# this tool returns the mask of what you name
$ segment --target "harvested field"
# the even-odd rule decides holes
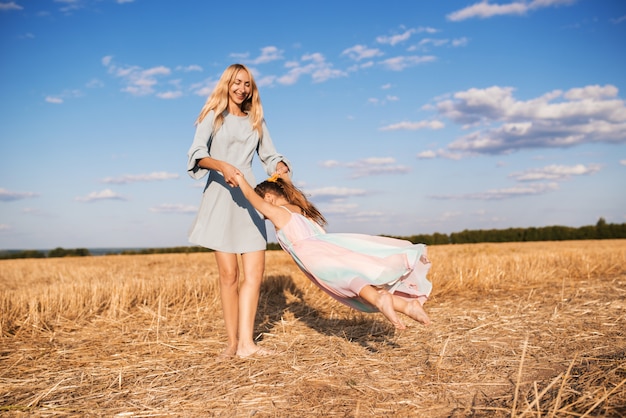
[[[225,343],[214,256],[206,253],[19,260],[0,260],[0,415],[4,416],[235,417],[611,417],[626,416],[626,240],[596,241],[454,245],[429,247],[434,293],[425,306],[433,322],[429,328],[416,323],[404,331],[395,331],[380,314],[362,314],[337,303],[311,284],[284,252],[269,251],[257,319],[258,344],[279,350],[278,356],[215,362]]]

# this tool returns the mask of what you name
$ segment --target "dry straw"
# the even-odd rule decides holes
[[[433,417],[617,417],[626,415],[626,240],[436,246],[429,248],[434,293],[425,306],[434,323],[428,328],[415,324],[403,332],[394,331],[380,314],[362,314],[337,303],[311,284],[283,252],[268,252],[255,334],[260,345],[280,351],[275,357],[214,361],[225,342],[214,256],[206,253],[0,261],[0,416],[86,416],[355,417],[408,416]]]

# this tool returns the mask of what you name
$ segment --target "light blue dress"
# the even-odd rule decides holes
[[[276,236],[282,248],[291,255],[296,263],[312,282],[338,301],[363,312],[376,312],[377,308],[358,296],[364,286],[370,285],[385,289],[391,293],[409,300],[416,300],[423,304],[427,299],[432,289],[432,284],[426,277],[431,265],[426,256],[426,246],[422,244],[414,244],[407,240],[353,233],[326,233],[318,224],[298,213],[291,212],[291,217],[287,224],[277,231]]]
[[[197,160],[208,157],[227,162],[240,170],[250,184],[257,184],[251,167],[255,153],[258,154],[262,166],[269,176],[275,172],[277,163],[282,161],[291,169],[290,163],[281,155],[277,153],[265,123],[263,123],[263,138],[259,141],[258,131],[254,130],[249,116],[240,117],[225,112],[224,124],[212,135],[215,112],[211,110],[197,126],[193,142],[188,152],[188,160],[187,169],[190,176],[195,179],[200,179],[209,174],[203,193],[198,212],[189,232],[189,241],[194,244],[218,251],[230,253],[244,253],[265,250],[267,238],[264,219],[260,215],[245,198],[238,187],[229,186],[220,172],[198,167]]]

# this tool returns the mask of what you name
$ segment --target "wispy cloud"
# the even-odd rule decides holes
[[[137,182],[161,181],[163,180],[178,179],[180,175],[175,173],[161,172],[154,172],[149,174],[125,175],[118,177],[108,177],[101,180],[102,183],[113,184],[125,184]]]
[[[150,212],[158,213],[177,214],[195,214],[198,209],[196,206],[179,204],[161,204],[156,206],[149,209]]]
[[[332,186],[330,187],[326,187],[314,189],[305,189],[304,192],[309,196],[316,201],[340,201],[346,198],[350,197],[359,196],[363,196],[367,194],[366,190],[353,188],[339,187]]]
[[[38,193],[30,192],[16,192],[7,190],[3,188],[0,188],[0,201],[13,201],[25,199],[29,198],[38,197],[39,195]]]
[[[355,61],[360,61],[374,58],[385,54],[379,49],[377,48],[370,48],[364,45],[356,45],[346,49],[340,54],[347,56],[351,59]]]
[[[87,196],[79,197],[74,198],[76,201],[85,202],[91,202],[103,200],[121,200],[123,201],[128,199],[114,192],[110,189],[105,189],[101,191],[89,193]]]
[[[469,193],[453,195],[454,194],[444,195],[432,195],[430,198],[442,200],[500,200],[518,197],[544,194],[553,191],[558,190],[558,184],[553,182],[551,183],[535,183],[522,186],[521,185],[508,188],[496,189],[491,189],[484,192]]]
[[[521,182],[531,181],[554,180],[565,180],[569,179],[573,176],[588,175],[596,173],[602,168],[599,164],[590,164],[588,165],[578,164],[573,166],[557,165],[551,165],[541,168],[536,168],[510,174],[509,177]]]
[[[436,61],[436,57],[431,55],[419,56],[413,55],[415,56],[398,56],[383,60],[378,63],[388,70],[395,71],[401,71],[407,68],[419,65],[425,63]]]
[[[157,66],[145,69],[141,67],[131,65],[121,66],[114,64],[112,56],[106,56],[102,58],[102,64],[106,67],[108,72],[115,77],[121,79],[124,85],[122,91],[130,94],[134,96],[141,96],[152,95],[156,93],[156,87],[159,83],[159,79],[171,75],[171,69],[165,66]],[[169,96],[166,94],[164,98],[171,98],[171,92]]]
[[[14,2],[9,2],[7,3],[0,3],[0,12],[4,11],[19,10],[23,10],[23,7],[19,5]]]
[[[380,128],[381,131],[388,131],[409,130],[414,131],[412,130],[429,129],[436,130],[441,129],[445,127],[444,123],[438,120],[424,120],[422,121],[414,121],[416,122],[405,121],[392,124]]]
[[[573,4],[577,0],[536,0],[528,1],[524,0],[514,1],[510,3],[502,4],[494,4],[486,0],[480,2],[451,13],[446,16],[449,21],[461,21],[473,18],[489,18],[497,16],[514,15],[520,16],[532,11],[547,7]]]
[[[291,61],[284,64],[288,70],[286,74],[280,76],[275,79],[276,82],[283,85],[293,85],[303,76],[310,76],[313,82],[318,83],[326,81],[330,79],[344,77],[348,75],[346,71],[334,69],[331,63],[329,63],[323,55],[319,53],[308,54],[303,55],[299,61]]]
[[[344,167],[348,168],[351,173],[349,177],[355,179],[370,176],[397,174],[405,174],[411,171],[410,167],[398,164],[394,158],[390,157],[373,157],[351,162],[342,163],[334,160],[323,161],[319,164],[327,168]]]

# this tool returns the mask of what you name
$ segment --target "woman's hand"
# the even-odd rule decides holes
[[[240,184],[236,176],[239,175],[243,176],[241,172],[235,167],[227,163],[223,162],[223,165],[221,171],[227,184],[232,187],[236,187]]]
[[[291,180],[288,174],[289,173],[289,169],[287,165],[282,161],[279,161],[276,166],[276,170],[274,174],[286,181],[290,181]]]

